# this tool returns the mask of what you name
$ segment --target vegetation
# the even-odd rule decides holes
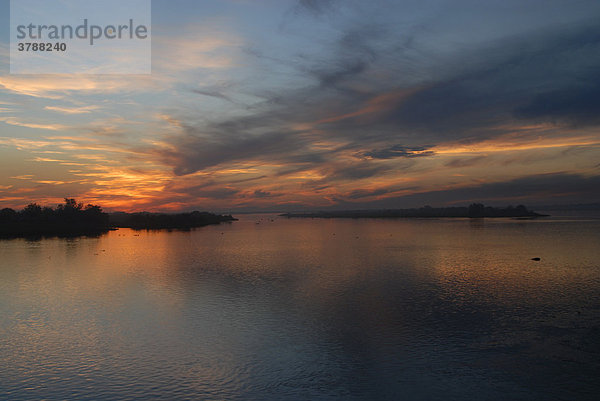
[[[136,229],[186,229],[238,220],[229,215],[220,215],[204,212],[195,211],[188,213],[171,214],[151,213],[144,212],[140,213],[115,213],[110,215],[110,223],[117,227],[124,227]]]
[[[19,212],[9,208],[0,210],[0,236],[19,236],[54,235],[63,236],[100,234],[110,229],[108,214],[103,212],[100,206],[88,204],[85,208],[82,203],[77,203],[75,199],[65,198],[65,203],[54,208],[41,206],[36,203],[31,203]]]
[[[190,213],[171,214],[151,213],[116,213],[110,214],[103,212],[101,207],[96,205],[77,203],[75,199],[65,198],[65,203],[59,205],[55,208],[41,206],[36,203],[31,203],[19,212],[9,208],[0,210],[0,237],[25,237],[98,235],[118,227],[140,229],[186,229],[224,222],[238,220],[229,215],[218,215],[206,212],[195,211]]]
[[[333,211],[327,211],[304,213],[286,213],[281,215],[287,217],[339,218],[421,218],[460,217],[466,218],[501,217],[530,218],[545,216],[529,210],[524,206],[520,205],[516,207],[510,206],[503,208],[490,207],[479,203],[475,203],[467,207],[455,207],[435,208],[428,206],[410,209],[365,210]]]

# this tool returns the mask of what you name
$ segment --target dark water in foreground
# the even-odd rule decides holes
[[[503,220],[291,220],[261,216],[242,216],[241,221],[228,225],[207,227],[191,232],[139,232],[122,230],[97,238],[0,241],[0,399],[22,400],[199,399],[530,400],[593,400],[600,394],[600,220],[558,219],[529,221]]]

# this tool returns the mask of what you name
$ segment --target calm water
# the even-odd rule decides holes
[[[288,219],[265,216],[242,216],[239,222],[187,232],[136,232],[124,229],[96,238],[0,241],[0,400],[209,399],[248,399],[565,400],[593,400],[600,389],[600,220],[579,218],[530,221],[504,220],[346,220]]]

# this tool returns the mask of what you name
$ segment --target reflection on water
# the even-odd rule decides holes
[[[529,221],[505,220],[290,220],[269,216],[243,216],[240,222],[185,232],[136,232],[124,229],[96,238],[0,241],[0,399],[412,399],[416,400],[481,399],[594,399],[600,389],[597,379],[600,375],[600,220],[564,219]]]

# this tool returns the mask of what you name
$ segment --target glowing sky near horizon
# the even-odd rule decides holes
[[[151,76],[35,75],[8,74],[8,1],[0,0],[0,191],[0,207],[21,207],[31,201],[56,205],[65,195],[112,210],[281,210],[285,209],[438,206],[480,201],[491,204],[548,204],[600,202],[600,3],[596,1],[480,1],[468,0],[402,1],[271,0],[153,1],[153,72]]]

